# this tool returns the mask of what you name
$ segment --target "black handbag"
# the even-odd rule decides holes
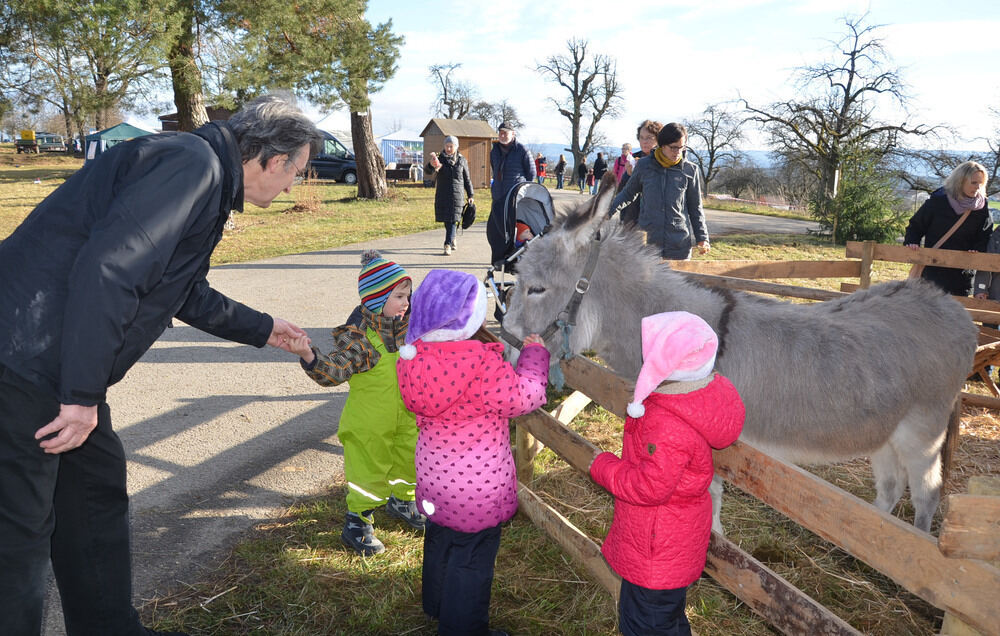
[[[461,226],[463,230],[467,229],[475,223],[476,217],[476,206],[472,201],[466,203],[462,211]]]

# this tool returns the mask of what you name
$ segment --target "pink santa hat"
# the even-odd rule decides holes
[[[645,317],[641,321],[643,365],[636,381],[634,398],[627,408],[628,414],[634,418],[642,417],[645,413],[643,402],[664,380],[685,381],[699,380],[709,375],[714,368],[718,344],[718,336],[702,318],[687,312],[678,311],[657,314]]]

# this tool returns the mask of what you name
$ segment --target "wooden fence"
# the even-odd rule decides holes
[[[994,559],[1000,552],[1000,529],[996,515],[999,498],[955,494],[947,498],[941,542],[858,498],[797,467],[768,456],[739,441],[731,447],[714,453],[716,474],[894,580],[899,585],[982,634],[1000,634],[1000,568],[981,559]],[[635,384],[584,358],[576,357],[561,364],[567,384],[576,390],[551,415],[540,410],[517,419],[516,455],[521,509],[591,573],[616,598],[621,580],[606,564],[597,544],[531,491],[532,461],[541,443],[585,475],[599,450],[567,425],[591,400],[623,418]],[[877,260],[1000,270],[1000,255],[971,254],[929,249],[914,251],[902,247],[849,243],[846,255],[860,260],[755,262],[691,261],[672,264],[711,285],[822,301],[870,284],[872,263]],[[788,634],[859,634],[857,630],[725,538],[713,533],[705,571],[781,632]],[[859,277],[859,284],[845,283],[841,292],[792,286],[745,279]],[[973,319],[1000,323],[1000,302],[963,299]]]

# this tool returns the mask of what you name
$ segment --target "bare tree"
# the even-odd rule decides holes
[[[523,122],[520,120],[515,108],[509,104],[507,100],[495,103],[491,103],[484,101],[480,101],[473,105],[471,112],[469,114],[469,119],[476,119],[488,122],[495,129],[505,122],[511,125],[516,129],[523,127]]]
[[[746,195],[756,198],[765,193],[772,184],[771,180],[766,170],[746,155],[737,155],[734,159],[718,170],[717,181],[728,194],[735,198],[741,198]]]
[[[568,55],[552,55],[543,63],[536,65],[536,72],[565,89],[568,95],[562,99],[551,98],[559,113],[569,121],[571,130],[570,143],[575,165],[579,164],[595,147],[604,145],[605,140],[597,129],[599,122],[605,117],[617,117],[622,100],[623,88],[617,79],[615,59],[601,53],[588,56],[588,41],[574,38],[567,42]]]
[[[913,189],[930,193],[939,188],[950,173],[961,163],[971,160],[981,163],[987,170],[986,192],[988,197],[1000,192],[1000,109],[991,108],[995,123],[994,129],[989,136],[976,137],[976,141],[982,141],[987,147],[986,151],[961,152],[943,149],[912,149],[902,152],[901,162],[897,176]],[[953,132],[948,145],[954,145],[956,141]]]
[[[436,87],[438,92],[433,107],[435,114],[450,119],[464,119],[469,115],[475,102],[476,89],[470,83],[456,79],[452,76],[455,71],[461,67],[461,63],[449,63],[447,64],[438,64],[430,66],[428,80]]]
[[[742,100],[751,121],[758,123],[769,133],[772,147],[798,162],[815,176],[819,189],[819,207],[814,211],[820,216],[828,216],[843,163],[859,159],[881,158],[896,151],[899,135],[925,135],[934,131],[935,127],[888,122],[880,119],[878,113],[887,112],[886,105],[896,105],[905,108],[907,101],[906,87],[895,68],[887,68],[890,58],[881,40],[875,37],[878,25],[864,25],[866,15],[857,18],[844,18],[847,32],[842,39],[834,44],[835,61],[798,68],[797,98],[757,108]],[[835,236],[837,219],[832,221]]]
[[[703,180],[705,194],[709,192],[710,183],[714,180],[722,166],[735,160],[739,153],[739,146],[743,139],[743,118],[732,112],[727,103],[718,103],[707,106],[699,118],[685,121],[684,124],[688,131],[689,152],[697,159]],[[690,148],[692,139],[700,140],[697,148]]]

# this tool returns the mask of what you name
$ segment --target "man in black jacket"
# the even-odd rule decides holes
[[[51,558],[62,602],[67,634],[140,635],[155,633],[142,627],[132,601],[126,464],[122,444],[112,429],[105,393],[147,350],[175,317],[212,335],[261,348],[266,344],[288,350],[287,341],[304,333],[298,327],[235,302],[210,287],[206,279],[210,258],[232,209],[242,210],[244,200],[265,208],[280,192],[288,192],[322,139],[313,124],[293,105],[271,95],[253,101],[226,123],[210,123],[194,132],[146,136],[116,146],[86,165],[37,206],[0,248],[0,633],[22,636],[40,634],[47,565]]]

